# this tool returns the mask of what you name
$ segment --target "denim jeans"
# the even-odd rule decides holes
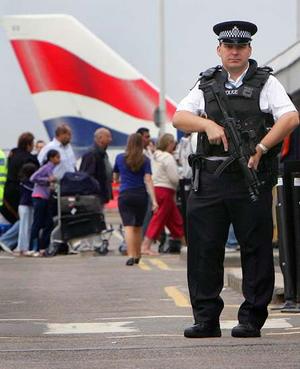
[[[237,244],[238,246],[238,241],[237,241],[234,231],[233,226],[234,225],[230,224],[229,232],[228,234],[228,238],[226,243],[226,247],[229,247],[236,248]]]
[[[4,243],[6,246],[12,250],[17,246],[18,241],[18,237],[19,231],[20,221],[16,221],[13,226],[0,237],[0,242]]]
[[[33,206],[19,205],[18,209],[20,220],[19,234],[18,239],[18,243],[17,250],[20,251],[25,251],[29,250],[31,229],[33,220]]]
[[[38,251],[42,248],[44,249],[48,247],[50,240],[50,236],[53,229],[52,209],[49,200],[40,198],[33,198],[33,204],[34,210],[33,221],[31,231],[30,250]],[[41,229],[43,229],[42,236],[39,240],[39,234]]]

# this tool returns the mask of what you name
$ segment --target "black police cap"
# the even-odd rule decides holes
[[[213,28],[213,30],[218,36],[218,40],[223,43],[240,44],[245,44],[249,43],[253,39],[251,38],[257,31],[257,26],[251,22],[243,21],[228,21],[216,24]]]

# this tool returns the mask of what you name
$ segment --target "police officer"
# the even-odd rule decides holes
[[[250,42],[257,29],[255,24],[242,21],[228,21],[216,25],[212,28],[218,36],[217,54],[221,58],[222,66],[212,68],[202,74],[196,85],[180,103],[174,116],[173,123],[175,127],[187,132],[198,132],[196,160],[200,174],[194,177],[194,190],[189,197],[187,214],[188,232],[188,283],[195,324],[184,331],[185,338],[221,337],[219,318],[224,305],[220,295],[223,286],[224,262],[224,247],[227,239],[230,222],[234,227],[235,233],[241,248],[241,259],[243,275],[243,289],[244,301],[239,308],[238,315],[239,324],[231,331],[233,337],[260,337],[260,331],[268,315],[267,307],[271,299],[274,285],[274,274],[272,244],[272,188],[276,174],[275,167],[278,143],[299,124],[298,113],[282,86],[272,74],[270,68],[259,68],[254,60],[250,59],[252,48]],[[223,114],[218,100],[223,102],[222,107],[230,115],[234,114],[240,123],[241,134],[253,149],[247,160],[248,167],[257,170],[258,179],[263,183],[259,188],[259,195],[256,201],[251,201],[244,176],[236,160],[229,165],[217,177],[215,172],[229,155],[230,142],[222,125]]]

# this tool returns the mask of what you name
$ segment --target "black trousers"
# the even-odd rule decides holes
[[[203,171],[200,176],[200,186],[198,192],[191,191],[188,201],[187,214],[188,240],[188,282],[195,323],[202,321],[218,322],[224,304],[220,294],[223,288],[224,266],[224,252],[230,223],[232,222],[236,236],[241,248],[241,259],[243,278],[243,294],[245,299],[239,309],[238,318],[240,323],[250,323],[259,328],[262,327],[268,315],[267,307],[272,297],[274,285],[274,274],[272,240],[273,231],[272,212],[272,189],[271,185],[261,189],[259,200],[253,203],[250,199],[242,176],[238,173],[224,173],[218,178],[213,174]]]
[[[54,225],[53,220],[53,210],[51,207],[51,199],[33,198],[33,202],[34,212],[33,222],[31,230],[31,241],[30,250],[38,251],[41,249],[45,249],[49,246],[51,233],[53,229]],[[43,230],[41,240],[39,237],[40,232],[41,228]]]

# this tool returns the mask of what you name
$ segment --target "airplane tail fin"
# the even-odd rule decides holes
[[[21,15],[2,17],[1,22],[6,31],[35,103],[40,117],[51,139],[54,135],[55,129],[60,123],[66,123],[72,128],[73,134],[72,142],[78,155],[91,145],[94,130],[102,126],[109,128],[113,135],[113,146],[125,146],[128,135],[135,132],[140,126],[149,128],[152,135],[156,136],[158,131],[153,121],[154,110],[158,106],[159,96],[157,88],[135,69],[73,17],[66,15]],[[176,108],[174,102],[167,98],[166,103],[166,115],[169,124]],[[167,130],[172,130],[170,123]]]

